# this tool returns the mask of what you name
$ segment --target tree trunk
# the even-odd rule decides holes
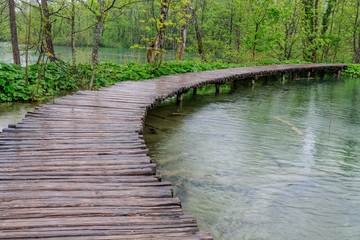
[[[187,16],[189,12],[189,7],[190,1],[188,1],[184,6],[184,10],[183,8],[184,13],[182,14],[184,14],[183,18],[184,22],[181,29],[180,36],[180,41],[179,46],[177,51],[176,60],[182,60],[185,51],[187,32],[188,22],[188,18]]]
[[[15,5],[14,0],[8,0],[9,12],[10,25],[11,35],[11,40],[13,56],[13,60],[15,64],[19,65],[21,64],[20,57],[20,53],[18,45],[17,28],[15,10]]]
[[[360,64],[360,33],[358,33],[357,46],[356,48],[353,62],[358,64],[359,62]]]
[[[28,25],[26,29],[26,41],[25,58],[26,66],[25,73],[25,87],[26,89],[28,85],[29,75],[28,55],[30,42],[31,18],[31,6],[30,4],[29,10],[29,14]]]
[[[196,36],[198,44],[198,52],[202,61],[205,62],[206,62],[206,59],[204,51],[203,46],[202,40],[198,25],[197,20],[195,9],[191,8],[192,14],[192,19],[196,34]]]
[[[255,23],[255,29],[254,40],[252,52],[252,61],[254,62],[256,58],[256,51],[257,41],[259,26],[260,24],[259,23]]]
[[[360,52],[358,49],[355,53],[353,63],[358,63],[356,64],[360,63]]]
[[[359,49],[360,43],[360,35],[357,30],[358,29],[359,21],[359,13],[360,1],[358,1],[357,4],[356,15],[354,24],[353,41],[354,57],[353,62],[356,63],[360,63],[360,47]]]
[[[235,50],[238,51],[239,51],[240,39],[240,30],[239,28],[240,20],[238,24],[236,24],[235,36],[236,34],[235,43]]]
[[[91,90],[93,85],[93,82],[95,77],[96,69],[98,65],[98,55],[100,40],[101,32],[103,21],[104,12],[101,9],[99,15],[96,16],[96,22],[94,32],[94,38],[92,54],[92,58],[93,70],[91,79],[89,87],[89,90]]]
[[[162,0],[161,4],[160,13],[160,17],[159,21],[157,34],[155,40],[153,47],[153,49],[151,52],[151,63],[155,63],[155,64],[160,60],[162,55],[161,52],[162,46],[165,38],[166,24],[170,2],[170,0]]]
[[[74,0],[71,0],[72,5],[71,16],[71,25],[72,29],[71,34],[71,41],[72,59],[72,64],[74,68],[76,64],[76,60],[75,43],[75,5]]]
[[[325,16],[323,18],[323,26],[322,35],[325,39],[325,34],[329,26],[330,26],[329,35],[331,36],[333,31],[334,17],[335,13],[335,9],[337,6],[337,1],[335,0],[330,0],[329,3],[328,7],[326,10]],[[324,51],[323,52],[322,61],[324,61],[327,59],[330,49],[333,44],[332,45],[331,41],[327,43]],[[328,19],[329,17],[330,16],[326,17],[331,10],[331,19],[330,24]],[[331,6],[330,4],[331,2]]]
[[[316,46],[316,40],[318,37],[319,24],[318,23],[319,18],[318,7],[319,0],[315,0],[315,4],[314,25],[314,35],[313,39],[312,54],[312,58],[314,62],[317,61],[317,54],[318,46]]]
[[[315,62],[317,58],[317,50],[316,41],[318,33],[319,26],[318,25],[318,14],[319,16],[318,10],[318,6],[319,0],[304,0],[303,3],[305,12],[304,17],[305,22],[306,38],[304,42],[304,59],[308,61]]]
[[[53,45],[51,28],[50,15],[49,9],[46,0],[41,0],[41,4],[43,15],[44,26],[44,30],[46,46],[46,52],[48,53],[48,57],[50,60],[52,62],[56,60],[55,53]]]
[[[229,46],[233,45],[232,44],[232,40],[233,24],[233,9],[231,9],[230,18],[230,22],[229,37]]]

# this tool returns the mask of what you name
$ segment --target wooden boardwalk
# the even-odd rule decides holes
[[[160,182],[155,170],[156,166],[151,162],[142,135],[144,120],[148,109],[157,103],[173,95],[204,84],[221,83],[231,80],[253,77],[257,75],[278,74],[294,71],[310,71],[322,69],[341,69],[346,65],[338,64],[313,64],[309,65],[276,65],[240,68],[169,76],[138,82],[124,82],[92,92],[85,91],[57,99],[51,104],[43,105],[27,115],[21,123],[4,130],[0,135],[0,239],[50,238],[61,239],[212,239],[210,234],[199,230],[194,216],[183,215],[179,199],[172,198],[172,188],[170,182]]]

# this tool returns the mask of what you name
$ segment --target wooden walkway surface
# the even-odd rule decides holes
[[[55,100],[52,104],[43,105],[27,115],[21,123],[4,130],[0,135],[0,239],[50,238],[63,239],[212,239],[210,234],[199,230],[194,216],[183,215],[179,200],[172,197],[172,188],[170,182],[161,182],[155,171],[156,166],[151,162],[142,135],[144,120],[147,110],[157,103],[173,95],[204,84],[221,83],[231,80],[251,77],[255,75],[274,74],[289,72],[295,70],[340,69],[345,66],[341,64],[312,64],[310,65],[274,65],[221,70],[168,76],[139,82],[124,82],[92,92],[84,91]]]

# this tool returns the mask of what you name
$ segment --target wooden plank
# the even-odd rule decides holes
[[[115,207],[119,206],[126,207],[132,207],[136,206],[141,207],[148,207],[171,206],[180,205],[180,200],[173,198],[137,198],[134,197],[130,198],[117,198],[111,199],[109,198],[105,199],[97,198],[93,199],[73,198],[66,198],[44,199],[17,200],[9,202],[5,202],[0,205],[0,210],[6,209],[27,208],[62,208],[67,207],[71,208],[76,207]]]

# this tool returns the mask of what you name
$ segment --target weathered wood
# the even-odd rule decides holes
[[[182,104],[183,94],[182,93],[178,93],[177,96],[177,105],[181,105]]]
[[[286,84],[285,83],[286,78],[285,73],[282,73],[281,82],[282,85]]]
[[[259,78],[258,77],[256,74],[251,80],[251,86],[253,89],[255,85],[255,81]]]
[[[265,76],[264,79],[263,85],[267,86],[268,84],[268,76]]]
[[[82,91],[54,100],[52,104],[43,105],[28,113],[23,121],[4,130],[0,135],[0,239],[48,238],[55,239],[212,239],[210,234],[199,231],[194,216],[183,215],[180,201],[172,196],[173,192],[169,182],[160,182],[162,176],[157,176],[155,167],[148,154],[142,134],[146,113],[153,105],[177,94],[182,101],[182,94],[192,88],[195,95],[198,87],[207,84],[215,84],[217,93],[220,93],[220,85],[230,81],[251,78],[254,86],[256,76],[265,76],[275,74],[282,74],[282,85],[285,81],[285,74],[297,71],[320,71],[326,69],[341,71],[346,64],[298,64],[296,65],[275,65],[248,67],[169,76],[138,82],[121,82],[94,92]]]
[[[296,78],[296,74],[294,70],[293,72],[292,70],[290,80],[292,81]]]
[[[218,95],[220,94],[221,88],[220,90],[221,85],[217,83],[216,85],[215,83],[215,94]]]

